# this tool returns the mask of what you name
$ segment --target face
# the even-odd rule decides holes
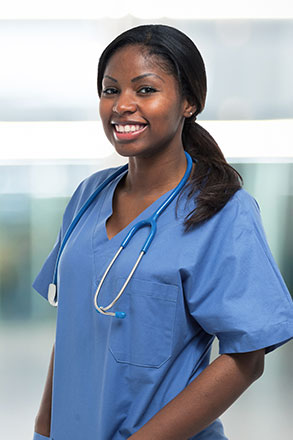
[[[191,108],[185,99],[180,96],[177,79],[159,66],[157,57],[149,55],[138,45],[125,47],[115,52],[109,60],[104,73],[100,103],[100,114],[106,136],[121,156],[150,156],[164,149],[169,151],[182,148],[181,134],[185,117],[189,117]]]

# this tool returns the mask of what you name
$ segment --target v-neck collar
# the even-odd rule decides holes
[[[109,240],[106,228],[106,223],[108,219],[109,219],[113,212],[113,199],[115,191],[121,179],[127,174],[127,170],[120,175],[109,184],[107,188],[105,188],[105,195],[103,203],[102,211],[103,221],[103,232],[106,242],[111,243],[115,243],[120,240],[122,242],[125,237],[133,225],[134,225],[138,222],[151,216],[155,212],[166,197],[171,193],[174,188],[168,191],[162,195],[144,210],[125,227]]]

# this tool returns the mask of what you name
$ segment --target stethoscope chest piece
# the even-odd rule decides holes
[[[48,289],[48,300],[51,306],[56,307],[58,306],[57,295],[57,289],[55,284],[51,283],[50,282]]]

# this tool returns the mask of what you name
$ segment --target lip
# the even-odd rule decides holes
[[[113,127],[114,138],[119,141],[130,141],[134,140],[140,136],[147,129],[148,125],[144,123],[131,121],[123,122],[119,121],[119,124],[118,122],[112,123]],[[143,125],[142,128],[133,132],[132,131],[126,132],[119,132],[115,129],[115,125]]]
[[[124,120],[112,120],[111,123],[113,125],[146,125],[148,124],[144,121],[134,120],[128,120],[122,119]]]

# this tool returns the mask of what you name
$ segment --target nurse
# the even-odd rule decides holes
[[[291,298],[271,254],[263,231],[257,203],[241,186],[241,177],[226,161],[215,140],[195,120],[204,107],[206,95],[206,79],[204,63],[194,43],[180,31],[166,25],[145,25],[128,30],[116,38],[102,53],[98,69],[98,91],[100,98],[100,114],[106,136],[121,156],[128,157],[128,168],[110,182],[83,213],[65,246],[60,258],[57,275],[58,307],[56,336],[46,384],[36,421],[34,439],[75,440],[188,440],[226,440],[224,430],[218,418],[263,372],[265,355],[293,337],[293,308]],[[125,236],[137,222],[149,218],[163,203],[182,179],[187,169],[186,151],[193,161],[190,177],[179,194],[158,217],[156,235],[112,311],[121,310],[127,316],[122,320],[99,313],[94,305],[95,294],[105,271]],[[52,282],[58,252],[65,234],[76,214],[100,184],[113,173],[113,169],[95,173],[80,184],[68,204],[57,241],[34,283],[35,289],[47,299],[48,285]],[[148,226],[138,231],[114,263],[99,292],[98,305],[104,307],[112,302],[125,282],[149,233]],[[210,348],[215,337],[219,340],[219,356],[210,364]]]

